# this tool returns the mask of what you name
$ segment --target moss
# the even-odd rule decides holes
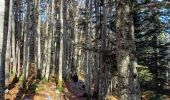
[[[61,93],[63,89],[62,86],[62,80],[58,80],[58,89]]]
[[[22,75],[19,79],[19,83],[23,83],[24,79],[24,75]]]
[[[15,78],[16,73],[15,75],[14,71],[11,75],[12,78]]]

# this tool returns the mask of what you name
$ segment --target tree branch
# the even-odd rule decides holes
[[[170,7],[170,1],[165,1],[167,2],[156,2],[152,3],[154,2],[142,5],[138,5],[138,6],[132,9],[131,13],[135,13],[134,12],[142,9],[153,8],[167,7]]]

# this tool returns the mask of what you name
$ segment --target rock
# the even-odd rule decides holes
[[[59,90],[56,90],[55,93],[58,94],[60,93]]]
[[[9,90],[7,88],[5,91],[5,94],[8,94],[9,92]]]

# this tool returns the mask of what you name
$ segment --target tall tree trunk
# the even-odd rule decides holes
[[[106,75],[104,74],[108,72],[105,71],[106,64],[105,63],[105,59],[106,43],[106,31],[107,33],[106,28],[107,30],[106,26],[107,22],[106,24],[106,0],[104,0],[100,2],[103,6],[100,7],[100,22],[99,20],[101,28],[100,30],[101,40],[102,41],[101,44],[101,48],[100,52],[101,52],[99,56],[99,64],[100,62],[99,67],[100,67],[99,70],[99,92],[98,99],[100,100],[105,98],[105,93],[104,95],[105,90],[104,92],[105,86],[104,88],[105,84],[104,82],[105,78],[104,75]]]
[[[7,40],[8,30],[8,26],[9,10],[9,6],[10,0],[0,0],[0,7],[1,5],[0,14],[1,14],[0,17],[0,100],[4,100],[4,96],[5,84],[5,58],[6,50]]]
[[[10,68],[11,66],[10,67],[11,59],[11,39],[12,29],[13,25],[12,27],[13,23],[12,25],[13,19],[13,9],[12,4],[13,6],[12,2],[13,4],[13,0],[10,0],[9,13],[8,27],[8,31],[7,44],[6,58],[5,65],[6,66],[5,73],[5,82],[6,88],[9,84],[10,74]]]
[[[7,41],[7,45],[6,56],[5,67],[6,65],[5,72],[5,86],[7,87],[10,83],[9,84],[10,78],[10,73],[11,75],[10,71],[11,65],[10,67],[11,56],[11,52],[10,41],[11,35],[12,34],[8,33]],[[10,23],[9,25],[9,29],[10,29]],[[10,32],[12,31],[8,30],[8,32]]]
[[[50,26],[50,18],[51,20],[50,15],[50,3],[49,5],[47,1],[47,8],[46,15],[47,19],[46,22],[46,37],[48,38],[45,39],[47,44],[46,47],[43,48],[46,49],[47,52],[45,52],[43,53],[47,56],[44,57],[46,57],[45,61],[46,59],[46,67],[45,74],[45,78],[48,80],[50,72],[51,58],[51,47],[52,43],[51,45],[52,39],[52,32],[53,31],[49,30]]]
[[[37,75],[38,77],[38,69],[37,56],[37,49],[38,51],[37,42],[37,33],[38,35],[37,30],[38,26],[37,28],[38,23],[39,13],[37,13],[39,9],[38,10],[39,6],[39,1],[41,0],[34,0],[33,3],[34,7],[33,5],[34,20],[34,24],[33,22],[34,26],[34,31],[33,29],[34,37],[34,58],[35,62],[34,60],[35,72],[35,79],[38,79]]]
[[[26,15],[26,30],[25,28],[26,32],[24,34],[24,49],[23,54],[24,52],[23,57],[23,71],[24,81],[23,85],[26,85],[26,81],[28,77],[28,72],[29,68],[28,70],[29,66],[29,37],[30,39],[29,34],[30,34],[29,31],[29,24],[30,10],[30,1],[28,0],[26,1],[27,7],[26,12],[27,10]]]
[[[11,35],[12,33],[11,38],[12,38],[11,45],[12,45],[11,48],[12,52],[11,50],[12,55],[12,59],[13,71],[12,70],[14,77],[16,74],[16,54],[15,41],[15,19],[13,18],[15,18],[13,15],[12,20],[12,30]],[[13,4],[12,7],[13,9]],[[12,1],[12,3],[13,3],[13,2]],[[13,13],[13,12],[12,11],[12,13]]]
[[[59,91],[62,91],[62,79],[63,75],[61,74],[63,74],[63,70],[62,70],[64,66],[63,63],[64,65],[64,59],[65,61],[64,56],[64,41],[65,37],[64,39],[65,36],[63,35],[66,35],[66,29],[65,25],[66,17],[66,8],[65,10],[66,6],[66,1],[65,0],[61,0],[60,9],[60,21],[61,25],[60,34],[60,44],[59,59],[59,72],[58,87]]]
[[[92,76],[91,78],[92,74],[92,51],[88,50],[85,52],[85,64],[84,68],[85,66],[84,71],[85,79],[86,91],[88,94],[88,98],[90,99],[92,95],[91,87],[92,85]],[[87,24],[85,24],[85,31],[86,37],[85,44],[86,42],[86,47],[90,49],[92,48],[91,45],[92,43],[91,42],[92,26],[92,20],[91,15],[92,17],[92,11],[91,13],[92,9],[92,1],[86,0],[86,4],[85,6],[87,15],[86,16]]]
[[[75,20],[74,25],[74,55],[73,53],[74,57],[73,61],[74,59],[74,64],[72,70],[72,72],[75,71],[78,66],[78,44],[77,46],[78,42],[78,20],[79,16],[78,13],[79,15],[79,10],[78,5],[74,4],[77,2],[74,2],[73,5],[75,6],[74,11],[75,12],[74,15],[74,22]]]
[[[51,66],[52,64],[52,69],[51,73],[54,77],[55,76],[56,62],[55,64],[56,60],[56,52],[57,54],[56,45],[56,34],[57,36],[56,31],[56,18],[55,20],[56,14],[56,6],[55,8],[56,4],[56,1],[54,0],[52,0],[52,13],[51,17],[52,23],[52,39],[53,37],[52,42],[53,46],[52,44],[53,47],[52,48],[53,53],[52,51],[52,62]]]
[[[134,31],[133,14],[132,16],[130,12],[131,11],[133,6],[133,2],[130,0],[116,0],[116,53],[117,65],[119,76],[119,99],[122,100],[140,100],[140,87],[138,81],[138,76],[136,68],[137,63],[136,62],[135,52],[136,52],[135,42]]]
[[[61,26],[60,35],[63,39],[63,58],[61,59],[63,59],[62,74],[63,79],[66,80],[67,74],[67,64],[66,66],[67,58],[66,60],[67,51],[66,53],[67,47],[67,0],[64,0],[63,3],[63,5],[61,9],[60,8],[61,13],[60,11]]]
[[[15,48],[16,50],[15,45],[15,22],[14,9],[13,10],[14,6],[14,0],[11,0],[10,2],[11,12],[10,10],[11,14],[11,17],[12,15],[11,20],[11,34],[10,32],[11,36],[11,46],[12,60],[12,69],[13,67],[12,72],[15,77],[16,73],[16,53],[15,55],[16,51]],[[15,12],[16,14],[16,9]]]
[[[40,33],[41,29],[41,25],[40,14],[40,1],[42,0],[35,0],[34,3],[35,10],[34,11],[34,18],[36,18],[38,19],[34,21],[34,22],[38,21],[37,22],[35,25],[35,29],[37,29],[33,32],[35,32],[35,40],[34,49],[35,63],[35,67],[36,71],[35,69],[36,77],[38,79],[42,78],[41,77],[42,70],[41,65],[42,61],[41,63],[41,31]]]
[[[98,45],[99,45],[98,39],[99,35],[99,4],[98,0],[96,0],[94,1],[95,5],[95,10],[96,20],[95,35],[95,39],[96,39],[95,43],[94,47],[95,45],[95,49],[97,49],[97,50],[94,56],[95,61],[94,62],[94,90],[93,95],[94,97],[98,97],[99,87],[99,69],[98,71],[99,65],[99,49]]]
[[[20,70],[21,66],[20,61],[21,60],[20,55],[21,51],[20,53],[21,45],[21,36],[22,28],[21,24],[22,26],[21,19],[21,8],[22,0],[18,0],[17,4],[18,4],[17,8],[18,6],[18,16],[17,21],[18,19],[17,27],[16,31],[17,29],[17,40],[16,47],[16,51],[17,55],[16,53],[17,57],[17,75],[18,79],[20,75]]]
[[[45,30],[44,38],[45,36],[44,40],[45,40],[44,45],[43,58],[42,56],[43,61],[42,70],[42,77],[45,77],[46,76],[46,72],[48,61],[48,43],[49,37],[48,39],[49,25],[49,5],[50,7],[48,0],[46,2],[46,12],[45,13],[46,17],[46,21],[45,25],[46,23]]]

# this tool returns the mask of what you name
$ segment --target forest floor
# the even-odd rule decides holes
[[[76,95],[73,91],[69,91],[71,90],[68,85],[64,84],[64,81],[63,84],[63,92],[61,93],[57,91],[57,82],[56,78],[53,77],[50,81],[48,81],[44,79],[38,82],[36,81],[34,77],[35,77],[34,72],[34,64],[30,64],[30,70],[27,82],[28,85],[25,88],[23,85],[23,79],[21,75],[20,79],[19,79],[12,77],[11,76],[10,83],[12,84],[9,84],[8,89],[5,94],[5,100],[87,100],[87,98],[85,97],[80,97]],[[82,92],[77,92],[80,93]]]
[[[61,93],[57,91],[57,82],[56,78],[51,78],[53,79],[49,81],[45,80],[45,79],[38,82],[35,81],[34,76],[34,70],[31,70],[29,74],[28,83],[27,81],[28,85],[27,87],[23,87],[23,82],[22,78],[19,79],[11,77],[10,82],[11,83],[8,88],[8,91],[6,91],[5,98],[5,100],[87,100],[87,96],[85,95],[85,91],[80,89],[76,85],[76,89],[74,83],[70,81],[67,83],[65,85],[63,81],[63,92]],[[158,88],[157,86],[156,88],[148,89],[144,90],[143,88],[142,91],[142,100],[170,100],[170,90],[168,91],[155,91],[154,89]],[[118,100],[116,96],[107,96],[107,99],[105,100]],[[33,69],[33,66],[29,66],[32,67]],[[78,81],[81,81],[81,77],[80,80]],[[95,100],[94,97],[93,100]]]
[[[66,87],[63,83],[63,87],[64,91],[65,92],[61,93],[56,90],[56,83],[51,81],[47,81],[45,80],[41,81],[38,83],[34,81],[29,81],[28,84],[27,90],[25,90],[26,87],[23,88],[22,83],[18,80],[14,79],[12,83],[9,85],[9,89],[7,93],[5,95],[5,100],[87,100],[87,98],[85,97],[79,97],[77,96],[68,89]]]
[[[74,84],[72,81],[70,81],[66,83],[63,82],[63,91],[62,93],[58,91],[57,90],[57,81],[55,77],[51,77],[51,80],[49,81],[42,79],[42,80],[37,82],[34,77],[35,77],[35,73],[34,75],[35,69],[34,64],[32,63],[29,68],[30,68],[29,74],[27,82],[28,85],[26,86],[27,87],[23,86],[23,79],[21,75],[20,79],[19,79],[12,77],[11,77],[9,86],[8,87],[8,91],[6,91],[5,96],[5,100],[87,100],[87,96],[83,94],[85,94],[85,90],[79,89],[78,85]],[[115,98],[117,97],[112,96],[108,97],[108,100],[119,100]],[[93,100],[95,100],[94,97]],[[79,81],[81,81],[80,79]],[[76,85],[76,87],[74,86]]]
[[[60,92],[56,91],[56,81],[49,81],[43,80],[38,83],[31,79],[33,78],[29,77],[30,78],[28,82],[28,84],[27,91],[23,90],[26,89],[22,87],[22,82],[20,82],[20,80],[15,79],[11,80],[12,82],[9,86],[9,90],[5,95],[5,100],[87,100],[87,97],[85,96],[80,96],[86,91],[78,90],[74,89],[72,85],[71,84],[73,83],[67,83],[71,85],[67,85],[63,83],[63,93],[58,93]],[[164,94],[158,93],[156,93],[152,90],[146,90],[142,92],[142,100],[170,100],[170,93],[168,90],[165,94],[165,91]],[[109,97],[107,97],[107,100],[118,100],[117,97],[113,96]],[[95,100],[94,98],[93,100]]]
[[[63,93],[58,92],[56,89],[57,88],[56,85],[55,81],[49,81],[43,80],[38,83],[34,81],[32,77],[29,77],[28,86],[26,91],[25,89],[27,88],[22,86],[22,82],[20,80],[16,79],[11,80],[11,84],[9,86],[8,90],[5,95],[5,100],[87,100],[87,98],[86,96],[82,96],[85,92],[85,91],[77,89],[74,88],[73,83],[68,83],[67,85],[63,83]],[[112,96],[113,97],[108,97],[108,100],[119,100],[114,97]],[[94,98],[93,100],[95,100]]]
[[[170,100],[170,90],[168,86],[168,89],[163,89],[162,87],[158,87],[157,85],[157,87],[151,86],[147,85],[149,86],[142,87],[141,91],[142,89],[141,95],[142,93],[142,100]]]

